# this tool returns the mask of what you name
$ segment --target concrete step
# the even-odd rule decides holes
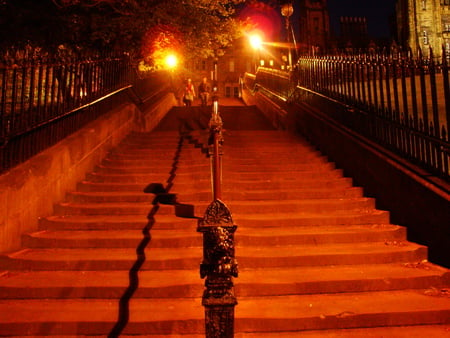
[[[262,297],[242,297],[235,309],[235,328],[237,332],[279,332],[343,328],[347,328],[413,325],[420,323],[425,325],[442,324],[449,324],[450,312],[450,302],[448,298],[436,296],[421,290],[404,290],[343,294],[330,294]],[[116,328],[123,328],[122,334],[190,334],[200,334],[204,332],[204,311],[199,298],[170,299],[140,299],[128,300],[120,306],[117,300],[108,299],[36,300],[0,300],[0,312],[6,314],[0,318],[0,331],[5,335],[20,335],[25,333],[29,335],[69,335],[75,332],[79,335],[104,335]],[[126,308],[127,317],[118,316]]]
[[[273,181],[287,181],[295,183],[301,181],[322,179],[323,178],[343,178],[342,170],[328,170],[326,171],[296,171],[274,172],[224,172],[223,174],[227,181],[235,181],[239,180],[250,181],[268,180]],[[135,173],[131,175],[127,173],[100,173],[92,172],[86,176],[86,181],[97,182],[109,182],[113,183],[132,182],[140,182],[145,183],[164,180],[172,173],[169,170],[160,172]],[[176,171],[172,172],[175,176],[176,180],[210,180],[210,169],[205,167],[202,171],[194,172],[180,172]]]
[[[264,214],[269,215],[276,212],[281,213],[291,213],[310,214],[344,213],[351,212],[370,213],[375,206],[373,198],[350,198],[348,199],[318,199],[290,200],[282,201],[278,200],[266,201],[231,201],[227,204],[234,214]],[[124,202],[120,203],[76,203],[64,202],[54,206],[54,211],[55,215],[121,215],[147,215],[154,206],[149,203],[128,203]],[[174,205],[160,205],[158,209],[158,214],[178,214],[183,206],[188,206],[192,216],[202,216],[211,202],[181,201]]]
[[[236,187],[239,187],[241,191],[257,190],[267,189],[265,190],[280,189],[310,189],[318,186],[326,186],[335,189],[346,189],[352,187],[352,180],[349,178],[325,178],[316,180],[298,181],[295,183],[288,181],[282,181],[262,180],[256,181],[248,180],[224,181],[222,185],[223,190],[236,190]],[[162,179],[156,182],[152,181],[137,183],[112,183],[83,181],[77,184],[77,190],[82,192],[93,191],[143,191],[148,184],[155,183],[161,183],[165,186],[167,182],[174,177],[168,174],[166,179]],[[210,188],[210,180],[206,179],[197,182],[195,181],[179,182],[175,177],[172,183],[175,190],[191,192]]]
[[[264,228],[251,228],[239,227],[235,241],[238,246],[253,246],[300,245],[342,243],[371,242],[400,243],[406,240],[406,228],[392,225],[366,226],[357,226],[302,227]],[[30,248],[132,248],[137,246],[144,238],[142,230],[88,230],[56,231],[46,230],[24,235],[22,241],[24,246]],[[195,228],[179,229],[175,232],[171,230],[150,229],[150,233],[152,242],[151,246],[164,248],[202,246],[202,238]]]
[[[222,156],[224,162],[231,161],[238,164],[244,164],[263,163],[275,160],[280,161],[292,161],[295,163],[304,163],[309,162],[324,163],[327,161],[326,157],[322,156],[317,153],[308,152],[295,154],[285,153],[277,153],[275,152],[267,154],[256,152],[247,153],[249,152],[234,153],[231,149],[228,153],[224,152]],[[155,160],[177,160],[185,162],[201,163],[201,161],[207,159],[206,153],[198,152],[190,154],[179,154],[175,151],[173,151],[173,155],[169,149],[165,151],[156,152],[148,151],[147,157],[141,152],[136,151],[134,152],[110,153],[106,158],[110,161],[115,161],[119,163],[128,162],[132,163],[137,161],[141,163],[154,163]]]
[[[290,295],[380,291],[410,289],[426,289],[439,291],[447,285],[450,277],[448,271],[426,262],[418,268],[402,264],[388,264],[311,267],[297,267],[281,269],[268,268],[264,269],[241,269],[239,277],[234,279],[236,297]],[[5,299],[14,299],[29,298],[34,299],[57,298],[120,298],[130,281],[130,277],[128,271],[13,271],[0,274],[0,298]],[[146,298],[197,297],[202,294],[203,286],[197,269],[190,270],[146,270],[138,272],[139,287],[134,294],[134,298]]]
[[[137,257],[135,248],[100,248],[62,249],[58,248],[26,249],[10,254],[0,255],[0,268],[6,270],[21,270],[25,269],[38,270],[129,270],[134,264],[141,263],[141,269],[163,270],[168,269],[192,269],[198,265],[202,257],[202,247],[166,248],[152,247],[151,235],[144,235],[140,245],[145,248],[146,254],[140,253]],[[237,246],[236,255],[240,268],[265,268],[303,266],[349,265],[370,264],[379,264],[399,262],[417,262],[427,259],[427,248],[410,242],[395,241],[391,242],[368,242],[348,244],[299,245],[264,247],[253,247]]]
[[[269,192],[265,190],[238,191],[234,190],[223,192],[223,197],[225,201],[245,200],[249,201],[272,200],[320,199],[325,199],[331,196],[335,198],[358,198],[362,197],[362,189],[357,187],[351,187],[346,189],[334,190],[327,187],[320,187],[313,189],[308,189],[296,190],[290,189],[289,191],[276,189]],[[109,192],[86,192],[74,191],[66,194],[66,202],[91,203],[103,203],[110,202],[114,203],[121,202],[152,202],[155,195],[141,192],[126,192],[128,191],[117,192],[113,191]],[[178,193],[171,189],[170,192],[177,195],[177,200],[196,201],[212,201],[212,196],[211,189],[200,190],[190,193],[182,192]]]
[[[446,337],[450,329],[450,325],[441,324],[443,325],[415,325],[395,327],[382,327],[370,328],[348,329],[322,330],[311,330],[295,332],[278,332],[274,333],[266,332],[251,333],[245,332],[239,332],[235,333],[234,337],[239,338],[290,338],[341,338],[356,337],[379,338],[387,337],[404,338],[439,338]],[[120,335],[121,338],[204,338],[205,334],[171,334],[161,335],[157,334],[153,335]],[[75,338],[79,336],[58,335],[59,338]],[[11,338],[24,338],[30,336],[8,336]],[[34,336],[34,338],[42,338],[45,336]],[[101,337],[97,335],[91,337]]]
[[[184,217],[178,217],[174,214],[167,215],[155,214],[151,218],[133,215],[67,215],[55,216],[55,215],[40,219],[40,228],[53,230],[58,229],[89,229],[93,230],[112,229],[142,229],[150,223],[162,228],[171,229],[175,229],[185,225],[196,223],[198,217],[203,217],[203,215],[197,216],[189,216],[189,212],[193,213],[192,209],[178,211],[186,213]],[[307,215],[303,214],[278,214],[269,216],[261,214],[258,215],[254,214],[233,215],[233,219],[235,223],[241,226],[261,228],[259,227],[306,226],[354,225],[377,225],[389,223],[389,212],[385,211],[375,210],[370,213],[363,213],[329,214],[317,215],[311,214]]]
[[[196,229],[198,218],[183,218],[172,215],[160,215],[156,214],[149,217],[145,217],[133,215],[119,215],[75,216],[57,216],[53,215],[39,220],[41,230],[131,230],[141,230],[150,225],[152,226],[152,229],[169,229],[173,230],[185,227],[192,229]]]
[[[298,164],[294,163],[288,163],[282,166],[278,164],[269,164],[259,165],[258,167],[246,165],[236,165],[232,163],[223,163],[223,169],[225,172],[236,173],[283,173],[289,171],[313,171],[324,172],[335,169],[335,165],[331,162],[325,163],[302,163]],[[134,166],[120,165],[116,165],[113,163],[109,163],[108,165],[104,164],[96,167],[94,172],[98,174],[145,174],[155,172],[155,165],[138,165]],[[188,166],[180,166],[178,161],[176,168],[176,173],[184,174],[189,173],[206,172],[210,172],[210,161],[203,161],[199,164],[191,164]],[[172,163],[166,160],[166,165],[171,164]],[[162,169],[166,169],[166,167],[161,167]]]

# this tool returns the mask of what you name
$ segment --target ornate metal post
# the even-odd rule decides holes
[[[222,136],[222,121],[218,111],[218,103],[217,94],[213,98],[213,111],[210,123],[210,136],[209,140],[211,163],[211,170],[213,194],[213,201],[208,207],[203,218],[199,220],[197,231],[203,233],[203,261],[200,266],[200,277],[205,278],[205,287],[202,299],[202,304],[205,308],[205,332],[207,338],[234,338],[234,308],[237,303],[232,278],[238,276],[238,270],[235,258],[234,233],[237,227],[233,222],[230,210],[221,200],[221,146],[223,141]],[[217,86],[214,90],[217,92]]]
[[[238,276],[238,270],[235,258],[234,233],[237,227],[233,222],[230,211],[222,201],[215,200],[208,206],[203,219],[199,220],[197,232],[198,231],[203,233],[203,261],[200,266],[200,274],[201,278],[206,278],[205,283],[205,287],[202,299],[202,304],[205,308],[205,336],[208,338],[230,338],[234,337],[234,308],[237,303],[236,297],[234,295],[234,287],[232,278]]]

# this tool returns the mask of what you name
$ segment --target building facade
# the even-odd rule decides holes
[[[330,42],[330,22],[327,4],[327,0],[299,0],[299,35],[300,53],[306,53],[323,54],[329,52]]]
[[[396,7],[398,42],[404,47],[410,47],[415,54],[421,49],[425,57],[428,57],[430,48],[433,50],[434,56],[441,58],[443,49],[448,57],[450,54],[450,0],[397,0]]]
[[[339,40],[339,47],[344,48],[359,49],[368,47],[369,41],[367,19],[364,17],[340,17],[340,26],[341,34]]]

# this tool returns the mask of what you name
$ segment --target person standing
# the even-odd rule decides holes
[[[206,77],[204,77],[198,88],[199,95],[201,100],[201,106],[206,107],[209,99],[210,93],[210,87]]]
[[[189,78],[188,77],[187,82],[184,91],[183,101],[186,106],[187,107],[191,107],[195,96],[195,89],[191,79]]]

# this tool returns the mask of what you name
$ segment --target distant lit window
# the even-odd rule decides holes
[[[262,66],[262,68],[265,64],[265,62],[262,58],[260,61],[260,66]]]
[[[247,61],[246,64],[246,72],[250,72],[252,71],[253,63],[249,61]]]
[[[422,10],[426,10],[426,0],[422,0]]]
[[[274,63],[274,61],[272,58],[269,62],[270,67],[273,67]]]
[[[450,23],[446,23],[445,22],[443,31],[446,32],[450,32]]]
[[[424,30],[422,34],[423,42],[424,45],[428,45],[429,44],[428,33],[428,32]]]
[[[234,60],[230,60],[229,63],[229,72],[235,72],[235,64]]]

